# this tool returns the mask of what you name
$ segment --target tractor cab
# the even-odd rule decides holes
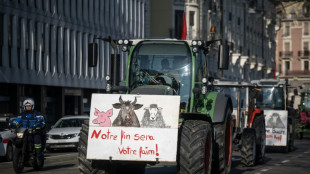
[[[256,108],[258,108],[264,110],[286,110],[287,86],[290,85],[285,82],[286,81],[269,80],[263,80],[259,81],[251,81],[254,86],[253,88],[257,91],[255,94],[256,104]]]

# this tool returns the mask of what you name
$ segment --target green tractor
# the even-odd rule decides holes
[[[114,115],[110,117],[113,123],[110,127],[103,127],[99,128],[93,125],[96,121],[91,121],[93,117],[93,109],[90,114],[90,120],[84,123],[81,130],[78,150],[79,168],[81,173],[144,173],[146,165],[155,165],[161,162],[177,162],[177,173],[230,173],[232,152],[232,131],[233,126],[231,114],[232,110],[232,102],[230,97],[219,92],[212,91],[212,78],[208,76],[208,61],[207,57],[210,47],[214,47],[216,42],[220,41],[218,49],[218,69],[228,69],[229,49],[227,43],[221,40],[206,41],[198,40],[157,39],[153,40],[113,40],[111,38],[103,40],[110,42],[115,54],[111,56],[111,76],[106,77],[107,83],[106,90],[111,94],[101,95],[92,94],[92,108],[96,95],[102,102],[108,102],[119,96],[119,104],[113,104],[114,109],[120,104],[131,103],[122,99],[126,97],[131,97],[135,99],[132,105],[124,107],[122,111],[135,107],[135,115],[139,118],[134,120],[128,120],[123,124],[115,124]],[[112,130],[121,127],[122,133],[142,130],[146,132],[162,131],[169,128],[169,126],[143,128],[144,122],[140,114],[137,104],[137,99],[142,100],[144,96],[148,97],[143,104],[153,101],[153,105],[145,109],[155,109],[165,101],[159,99],[165,95],[167,101],[174,96],[179,96],[179,99],[173,99],[172,102],[178,102],[178,108],[172,108],[177,110],[177,115],[172,117],[176,117],[178,121],[175,137],[163,133],[157,138],[153,136],[146,136],[146,138],[158,140],[163,137],[167,137],[175,142],[164,143],[159,141],[156,145],[156,152],[158,146],[169,146],[175,143],[175,149],[170,150],[164,149],[165,155],[170,156],[172,160],[166,160],[154,152],[154,157],[145,159],[125,156],[118,158],[110,148],[107,143],[103,144],[104,148],[93,153],[92,148],[98,148],[100,141],[94,142],[92,138],[97,137],[105,139],[107,134],[99,135],[100,130],[112,132]],[[120,57],[118,53],[118,49],[128,53],[125,80],[120,83]],[[98,57],[98,44],[92,42],[89,46],[89,66],[96,66]],[[135,151],[128,148],[128,152],[134,155]],[[127,126],[135,121],[135,127]],[[145,141],[138,144],[143,146]]]
[[[306,133],[310,133],[310,92],[302,92],[301,95],[301,101],[299,106],[298,107],[299,114],[300,116],[300,121],[298,126],[298,130],[300,139],[303,139],[303,134]]]

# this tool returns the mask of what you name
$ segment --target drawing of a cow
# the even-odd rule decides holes
[[[133,102],[129,101],[123,101],[120,95],[119,102],[121,103],[117,103],[113,104],[113,107],[116,109],[120,109],[119,113],[115,120],[113,121],[112,126],[116,126],[135,127],[140,127],[140,124],[138,118],[135,113],[134,110],[140,109],[143,105],[139,104],[136,104],[137,100],[135,97],[135,100]]]
[[[145,110],[144,115],[141,122],[142,122],[142,127],[151,127],[162,128],[166,127],[165,124],[161,111],[162,111],[162,108],[157,106],[157,104],[151,104],[150,107],[146,107]]]

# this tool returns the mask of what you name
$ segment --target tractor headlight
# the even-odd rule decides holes
[[[197,45],[197,41],[193,40],[195,41],[192,41],[192,45],[195,46]]]
[[[197,43],[199,47],[200,46],[202,45],[202,41],[199,40]]]
[[[119,45],[123,44],[123,40],[118,40],[118,43]]]
[[[207,87],[205,86],[203,86],[201,92],[203,93],[201,94],[206,94],[207,92]]]
[[[207,83],[207,78],[202,78],[202,83],[205,83],[203,84]]]
[[[127,45],[123,45],[122,48],[123,53],[124,52],[128,51],[128,49]]]
[[[125,45],[129,44],[129,40],[124,40],[124,44],[127,44]]]
[[[109,92],[111,91],[111,84],[107,83],[106,87],[106,91]]]
[[[17,138],[23,138],[23,134],[25,133],[17,133]]]
[[[106,81],[109,81],[110,80],[110,76],[108,75],[105,77]]]
[[[197,53],[198,52],[198,48],[197,47],[193,47],[193,49],[192,49],[194,53]]]

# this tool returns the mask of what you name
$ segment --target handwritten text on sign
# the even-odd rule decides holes
[[[264,111],[265,116],[266,134],[266,145],[269,146],[286,146],[287,144],[287,111],[281,110],[268,110]]]
[[[155,129],[144,128],[134,129],[136,128],[113,127],[90,127],[89,131],[89,135],[87,157],[89,159],[108,159],[112,156],[112,160],[132,160],[155,161],[157,157],[162,161],[175,161],[176,153],[176,148],[174,143],[171,142],[177,142],[177,129],[153,128]]]

